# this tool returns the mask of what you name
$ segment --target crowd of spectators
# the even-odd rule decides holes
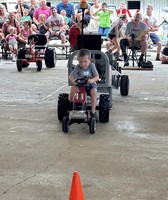
[[[143,16],[138,9],[133,17],[127,8],[126,10],[125,4],[121,3],[119,8],[117,11],[117,19],[113,20],[113,11],[108,8],[108,4],[105,2],[100,4],[98,0],[93,0],[93,6],[87,3],[86,9],[84,9],[84,19],[82,19],[83,15],[82,10],[80,7],[80,2],[75,6],[67,0],[63,0],[55,6],[49,7],[47,4],[46,0],[42,0],[37,4],[35,0],[30,0],[29,4],[25,4],[23,0],[17,0],[17,2],[14,13],[8,13],[4,5],[0,3],[0,37],[1,45],[5,52],[6,57],[9,49],[12,53],[12,59],[14,62],[17,55],[17,50],[19,47],[19,43],[24,44],[27,42],[28,36],[33,33],[38,34],[45,34],[49,42],[52,37],[56,37],[60,39],[62,43],[62,53],[65,53],[64,45],[67,39],[69,40],[71,50],[75,50],[77,46],[77,36],[82,33],[82,24],[85,29],[88,25],[91,31],[95,31],[99,34],[107,38],[106,48],[108,53],[114,53],[118,61],[120,52],[122,52],[125,64],[128,64],[128,57],[126,53],[126,48],[131,46],[131,40],[133,35],[137,45],[141,48],[142,53],[140,57],[139,64],[140,66],[144,55],[147,50],[147,43],[150,38],[153,43],[157,45],[157,51],[156,60],[163,60],[162,44],[157,34],[158,29],[159,29],[156,18],[152,15],[153,7],[150,5],[147,6],[145,15]],[[142,36],[137,42],[136,37],[144,30],[148,30],[147,34]],[[18,44],[16,46],[15,38]]]

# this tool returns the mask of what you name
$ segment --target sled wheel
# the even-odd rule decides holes
[[[42,69],[42,60],[38,60],[36,63],[37,69],[37,71],[41,71]]]
[[[17,67],[17,69],[20,73],[22,70],[22,61],[18,59],[17,59],[16,63]]]
[[[63,118],[62,125],[62,130],[65,134],[66,133],[69,131],[70,124],[69,117],[68,118],[67,116]]]
[[[120,94],[123,96],[127,96],[129,92],[129,79],[128,75],[123,75],[121,76],[120,89]]]
[[[96,118],[92,117],[90,119],[90,133],[93,134],[96,132]]]
[[[100,96],[99,107],[99,122],[109,122],[109,95],[105,94],[101,94]]]

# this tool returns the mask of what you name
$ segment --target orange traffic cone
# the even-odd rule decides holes
[[[71,188],[69,199],[70,200],[84,200],[84,195],[82,190],[82,186],[80,180],[80,176],[78,171],[75,171],[73,174],[73,176]]]

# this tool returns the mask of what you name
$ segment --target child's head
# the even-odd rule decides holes
[[[26,27],[31,27],[31,21],[30,20],[26,20],[24,21],[23,22],[23,26]]]
[[[101,7],[104,12],[107,7],[107,3],[105,2],[101,4]]]
[[[61,10],[60,14],[65,17],[66,17],[66,10]]]
[[[26,16],[28,15],[29,11],[28,9],[24,9],[23,11],[23,15]]]
[[[127,21],[127,15],[125,14],[120,15],[119,17],[123,22]]]
[[[46,20],[46,15],[45,14],[41,14],[40,13],[39,18],[41,22],[45,22]]]
[[[14,34],[15,32],[15,27],[11,26],[9,28],[9,32],[10,34]]]
[[[88,68],[89,65],[91,61],[91,52],[87,49],[83,49],[79,50],[79,51],[77,55],[77,57],[80,67],[82,67],[84,69]]]

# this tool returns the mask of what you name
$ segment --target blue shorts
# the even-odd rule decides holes
[[[88,95],[90,96],[90,92],[92,88],[95,88],[97,91],[97,84],[95,83],[93,83],[85,87],[87,94]]]
[[[153,32],[151,33],[150,34],[150,39],[152,40],[153,44],[157,44],[160,40],[161,41],[157,35],[155,35],[157,34]]]

